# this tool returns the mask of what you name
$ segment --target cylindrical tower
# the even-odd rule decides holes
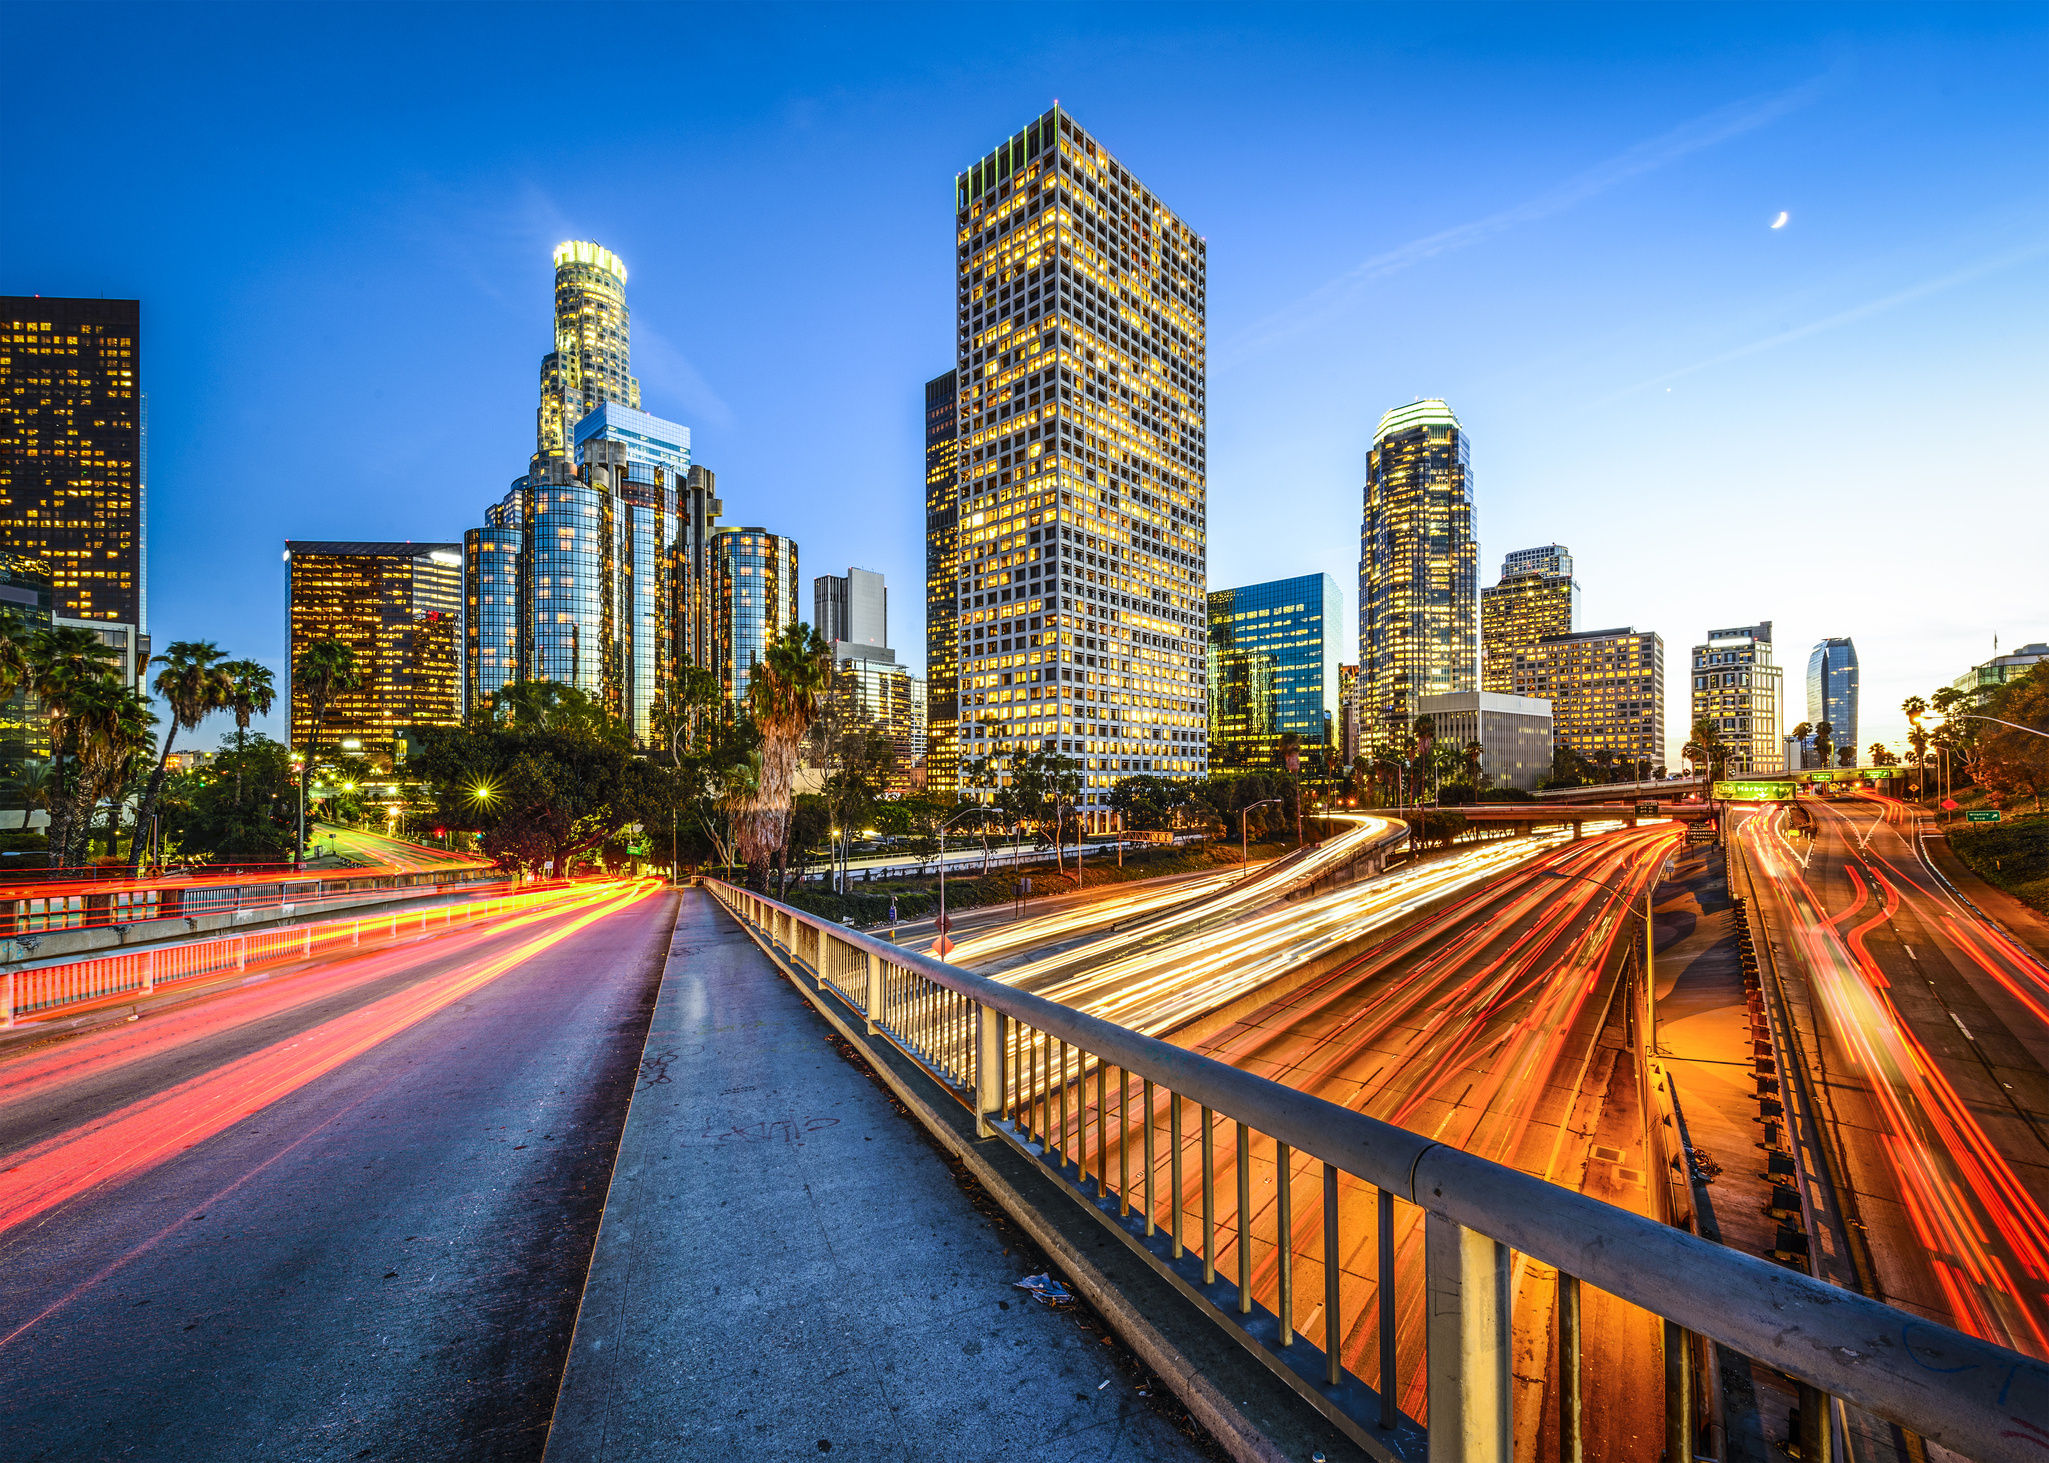
[[[541,371],[541,399],[537,417],[537,457],[568,457],[574,426],[603,402],[614,401],[639,409],[639,383],[630,373],[630,320],[625,297],[626,267],[614,253],[592,241],[567,241],[555,247],[555,349],[543,359]]]

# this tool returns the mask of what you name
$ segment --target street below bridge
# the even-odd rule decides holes
[[[674,917],[674,895],[645,883],[596,887],[588,899],[267,974],[237,988],[61,1038],[14,1046],[0,1062],[0,1430],[9,1459],[539,1458]]]

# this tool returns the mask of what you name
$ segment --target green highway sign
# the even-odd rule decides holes
[[[1722,801],[1790,801],[1793,796],[1793,786],[1786,781],[1718,781],[1712,784],[1711,798]]]
[[[1996,823],[2001,821],[2002,813],[1998,810],[1969,810],[1966,814],[1966,821],[1973,823]]]

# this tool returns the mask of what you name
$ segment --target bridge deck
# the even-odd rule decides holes
[[[785,1458],[829,1452],[865,1458],[1183,1459],[1201,1455],[1133,1393],[1093,1334],[1011,1287],[1025,1269],[965,1196],[932,1146],[863,1070],[839,1055],[834,1034],[707,894],[686,890],[606,1206],[548,1447],[549,1463],[733,1455]]]

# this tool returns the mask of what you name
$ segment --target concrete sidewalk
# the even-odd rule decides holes
[[[1203,1455],[1133,1393],[1094,1335],[1011,1287],[1024,1270],[963,1193],[932,1146],[865,1072],[839,1054],[833,1032],[706,892],[685,891],[636,1092],[627,1120],[547,1448],[549,1463],[654,1459],[792,1458],[830,1453],[866,1458],[1179,1460]]]

